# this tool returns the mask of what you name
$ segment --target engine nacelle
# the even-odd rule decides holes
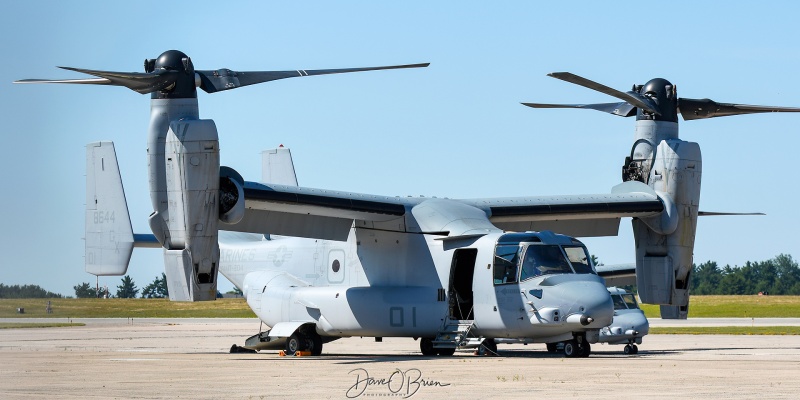
[[[240,174],[231,168],[223,166],[220,170],[219,195],[219,219],[223,222],[229,224],[235,224],[241,221],[245,213],[244,181]]]
[[[651,131],[637,129],[638,140],[633,150],[645,148],[644,143],[656,144],[650,154],[634,154],[634,163],[638,157],[641,168],[637,169],[646,173],[639,176],[655,191],[665,204],[665,210],[660,216],[633,220],[633,227],[636,244],[636,264],[637,286],[642,302],[662,305],[662,318],[687,318],[689,298],[689,282],[692,266],[701,182],[702,164],[699,144],[678,139],[671,122],[655,121],[636,121],[647,124]]]
[[[220,173],[218,133],[212,120],[182,120],[171,123],[166,137],[165,156],[166,187],[169,215],[166,225],[169,234],[164,235],[165,259],[165,269],[171,300],[191,301],[212,300],[216,298],[216,284],[219,261],[218,233]]]

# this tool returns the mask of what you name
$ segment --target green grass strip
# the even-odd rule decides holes
[[[192,302],[172,302],[166,299],[97,299],[90,299],[0,299],[0,318],[178,318],[256,318],[244,299],[218,299],[214,301]],[[51,313],[46,312],[48,300],[51,302]],[[18,313],[17,308],[24,308],[24,313]]]
[[[757,326],[753,327],[739,326],[721,326],[717,327],[650,327],[649,334],[670,334],[693,335],[800,335],[800,326]]]
[[[800,296],[759,296],[755,295],[705,296],[690,296],[688,318],[800,318]],[[660,318],[660,306],[643,304],[641,308],[648,318]]]
[[[52,313],[46,314],[47,299],[0,299],[0,318],[30,317],[35,318],[196,318],[256,318],[244,299],[218,299],[214,301],[196,302],[171,302],[167,299],[50,299]],[[800,296],[749,296],[691,296],[689,308],[689,318],[785,318],[789,317],[800,318]],[[648,319],[660,317],[660,308],[656,305],[641,305]],[[17,314],[17,308],[24,308],[25,314]]]
[[[62,327],[85,326],[85,323],[58,323],[55,322],[51,323],[0,323],[0,329],[10,329],[33,328],[43,328]]]

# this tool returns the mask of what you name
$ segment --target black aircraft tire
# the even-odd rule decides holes
[[[629,344],[624,347],[624,354],[634,354],[633,351],[633,347]]]
[[[309,335],[308,340],[308,349],[313,356],[317,356],[321,355],[323,346],[322,338],[315,331]]]
[[[455,352],[456,349],[454,348],[438,348],[440,349],[436,349],[437,354],[441,356],[452,356]]]
[[[558,344],[556,343],[546,343],[547,351],[551,353],[556,353],[558,350]]]
[[[574,340],[571,340],[564,342],[564,355],[569,358],[573,358],[578,356],[580,351],[579,350],[577,342]]]
[[[497,355],[497,345],[493,338],[485,338],[481,345],[479,352],[480,354],[485,355],[493,356]]]
[[[632,353],[630,354],[638,354],[638,346],[634,344],[630,346],[632,346]]]
[[[423,356],[433,356],[437,354],[437,350],[433,346],[432,339],[428,338],[422,338],[420,341],[420,350]]]
[[[294,356],[297,351],[303,350],[305,340],[299,333],[295,332],[287,339],[285,347],[285,354],[288,356]]]
[[[580,347],[580,354],[577,356],[585,358],[590,356],[591,351],[591,345],[587,342],[584,341]]]

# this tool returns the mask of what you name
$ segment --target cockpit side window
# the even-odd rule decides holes
[[[564,246],[565,252],[576,273],[583,274],[594,274],[596,273],[593,268],[589,257],[584,247],[580,246]]]
[[[518,254],[520,249],[519,245],[498,245],[495,252],[493,273],[495,285],[517,282],[517,266],[519,258]]]

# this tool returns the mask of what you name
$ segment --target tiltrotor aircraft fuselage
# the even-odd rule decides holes
[[[597,341],[598,330],[611,323],[613,307],[603,280],[594,273],[586,248],[578,240],[548,232],[509,233],[491,232],[454,243],[432,235],[353,229],[345,242],[283,237],[265,238],[256,234],[226,233],[221,235],[221,272],[244,291],[249,305],[263,322],[273,327],[268,336],[289,337],[298,329],[310,337],[320,334],[323,340],[346,336],[407,337],[420,338],[423,354],[451,354],[457,346],[480,345],[483,338],[503,338],[526,337],[541,343],[577,340],[588,356],[588,343]],[[268,348],[270,341],[263,334],[249,344],[256,348]],[[493,344],[486,343],[490,350],[497,351]]]

